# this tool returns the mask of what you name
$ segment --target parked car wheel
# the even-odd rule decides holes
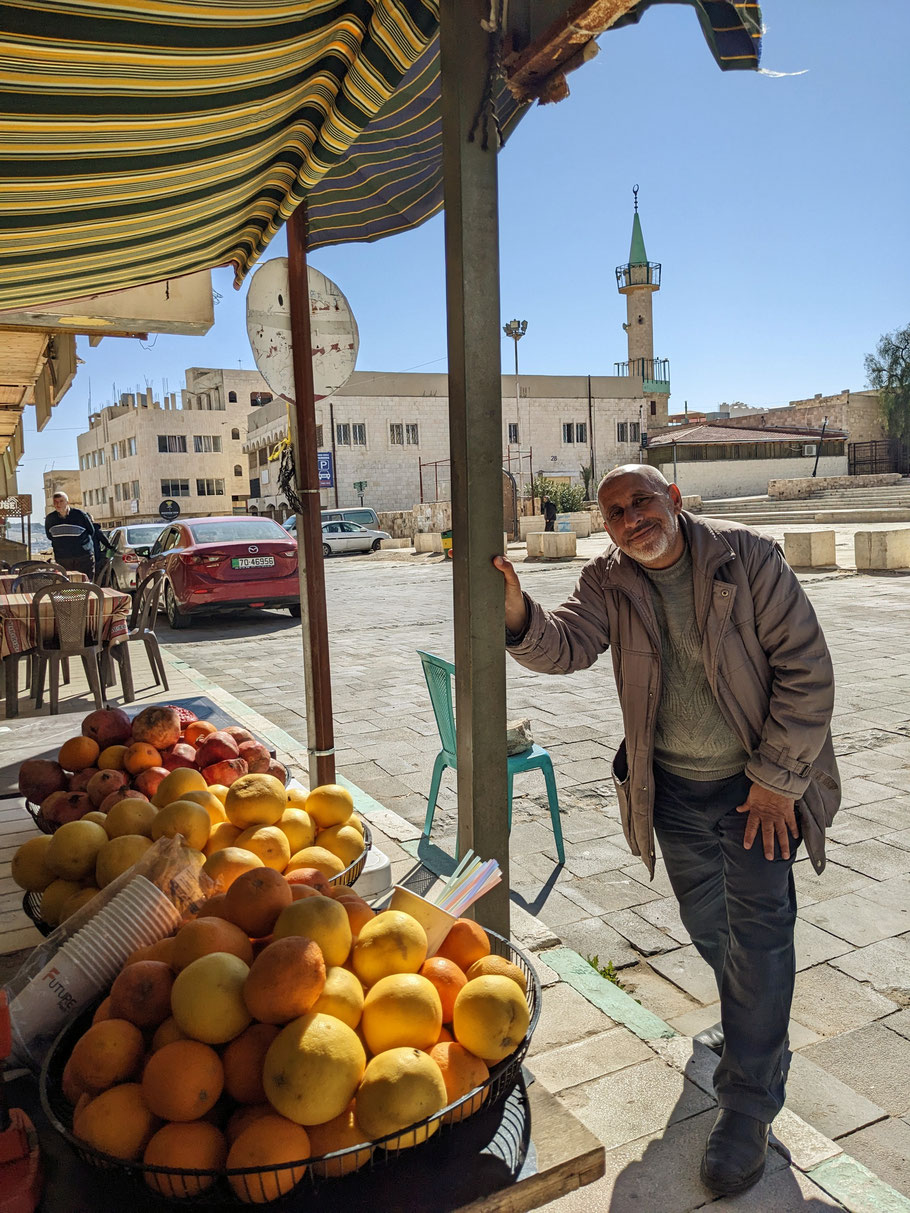
[[[301,618],[301,606],[299,603],[288,606],[289,614],[294,618]]]
[[[331,554],[331,549],[328,544],[324,543],[323,546],[323,554],[324,558],[328,558]]]
[[[380,550],[381,546],[382,540],[378,539],[373,542],[370,551],[376,552]]]
[[[188,628],[191,623],[191,617],[180,610],[170,583],[165,585],[165,609],[169,625],[172,629],[177,630]]]

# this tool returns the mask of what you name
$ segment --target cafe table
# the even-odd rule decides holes
[[[30,593],[15,593],[0,589],[0,653],[5,673],[6,719],[16,716],[18,711],[18,658],[36,647],[37,640],[32,604],[34,595]],[[128,637],[132,600],[129,594],[106,587],[99,587],[102,598],[102,639],[106,645],[117,645]],[[53,623],[53,610],[49,602],[43,602],[40,607],[42,634],[47,635]],[[89,615],[92,622],[98,606],[92,600],[89,606]]]
[[[14,584],[21,576],[44,571],[39,568],[34,568],[25,573],[4,573],[0,574],[0,593],[11,592]],[[65,575],[66,580],[75,583],[86,583],[89,579],[85,574],[77,571],[67,571]],[[49,568],[48,571],[54,572],[58,571]]]

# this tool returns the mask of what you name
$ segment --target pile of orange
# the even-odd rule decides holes
[[[74,1105],[73,1132],[92,1147],[114,1157],[195,1172],[184,1176],[146,1171],[148,1185],[165,1196],[184,1197],[201,1192],[223,1168],[265,1168],[259,1176],[230,1176],[239,1199],[256,1204],[279,1198],[299,1181],[310,1157],[324,1176],[343,1175],[367,1162],[371,1142],[391,1135],[398,1149],[424,1141],[440,1124],[414,1126],[457,1102],[444,1119],[459,1120],[480,1108],[490,1067],[508,1056],[524,1039],[529,1019],[524,976],[516,966],[492,954],[487,934],[475,923],[458,919],[437,955],[428,957],[426,935],[418,922],[400,911],[375,912],[350,888],[299,883],[265,866],[243,871],[170,938],[132,955],[66,1063],[62,1091]],[[323,1163],[319,1157],[345,1148],[351,1152]]]

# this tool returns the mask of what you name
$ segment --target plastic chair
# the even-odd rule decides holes
[[[446,766],[457,770],[457,751],[452,680],[455,674],[455,665],[437,656],[418,650],[427,684],[442,747],[435,760],[423,833],[428,838],[431,831],[441,779]],[[551,757],[543,747],[535,744],[528,751],[507,758],[508,825],[511,830],[513,778],[515,774],[538,769],[542,771],[545,781],[550,815],[559,863],[565,863],[565,857],[555,776]]]
[[[28,558],[13,563],[10,567],[10,572],[19,574],[24,572],[43,571],[51,570],[63,572],[62,567],[51,562],[44,561]]]
[[[104,617],[103,612],[104,597],[100,589],[92,583],[73,583],[62,581],[38,590],[32,601],[38,663],[37,682],[35,697],[36,707],[42,707],[45,675],[50,667],[49,688],[50,714],[57,714],[61,663],[71,656],[78,656],[82,661],[88,682],[94,697],[96,709],[103,708],[100,666]],[[44,603],[50,603],[53,616],[53,628],[42,627],[41,608]],[[96,608],[94,612],[89,611],[93,602]]]
[[[51,569],[34,569],[20,574],[13,583],[11,593],[33,593],[48,585],[67,581],[66,575]]]
[[[105,647],[104,669],[109,669],[109,660],[111,656],[120,663],[124,702],[131,702],[134,698],[133,678],[129,653],[129,642],[141,641],[144,645],[155,686],[161,684],[165,692],[169,690],[159,644],[154,629],[165,576],[164,571],[159,569],[153,572],[140,583],[136,590],[129,625],[128,639]]]

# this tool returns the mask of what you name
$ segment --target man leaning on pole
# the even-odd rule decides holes
[[[684,513],[680,491],[651,466],[618,466],[603,479],[597,495],[611,545],[585,565],[572,597],[549,611],[523,593],[513,566],[501,556],[493,560],[505,577],[507,649],[525,668],[562,675],[587,668],[610,647],[626,735],[614,760],[613,773],[626,840],[654,875],[657,839],[684,926],[717,979],[722,1021],[697,1037],[721,1054],[713,1082],[720,1112],[708,1138],[701,1167],[701,1179],[715,1194],[732,1195],[756,1183],[764,1169],[770,1123],[783,1105],[790,1058],[787,1031],[795,977],[794,933],[796,902],[792,866],[801,841],[817,874],[825,865],[824,836],[841,798],[830,728],[835,689],[830,655],[812,606],[774,541],[743,525]]]

